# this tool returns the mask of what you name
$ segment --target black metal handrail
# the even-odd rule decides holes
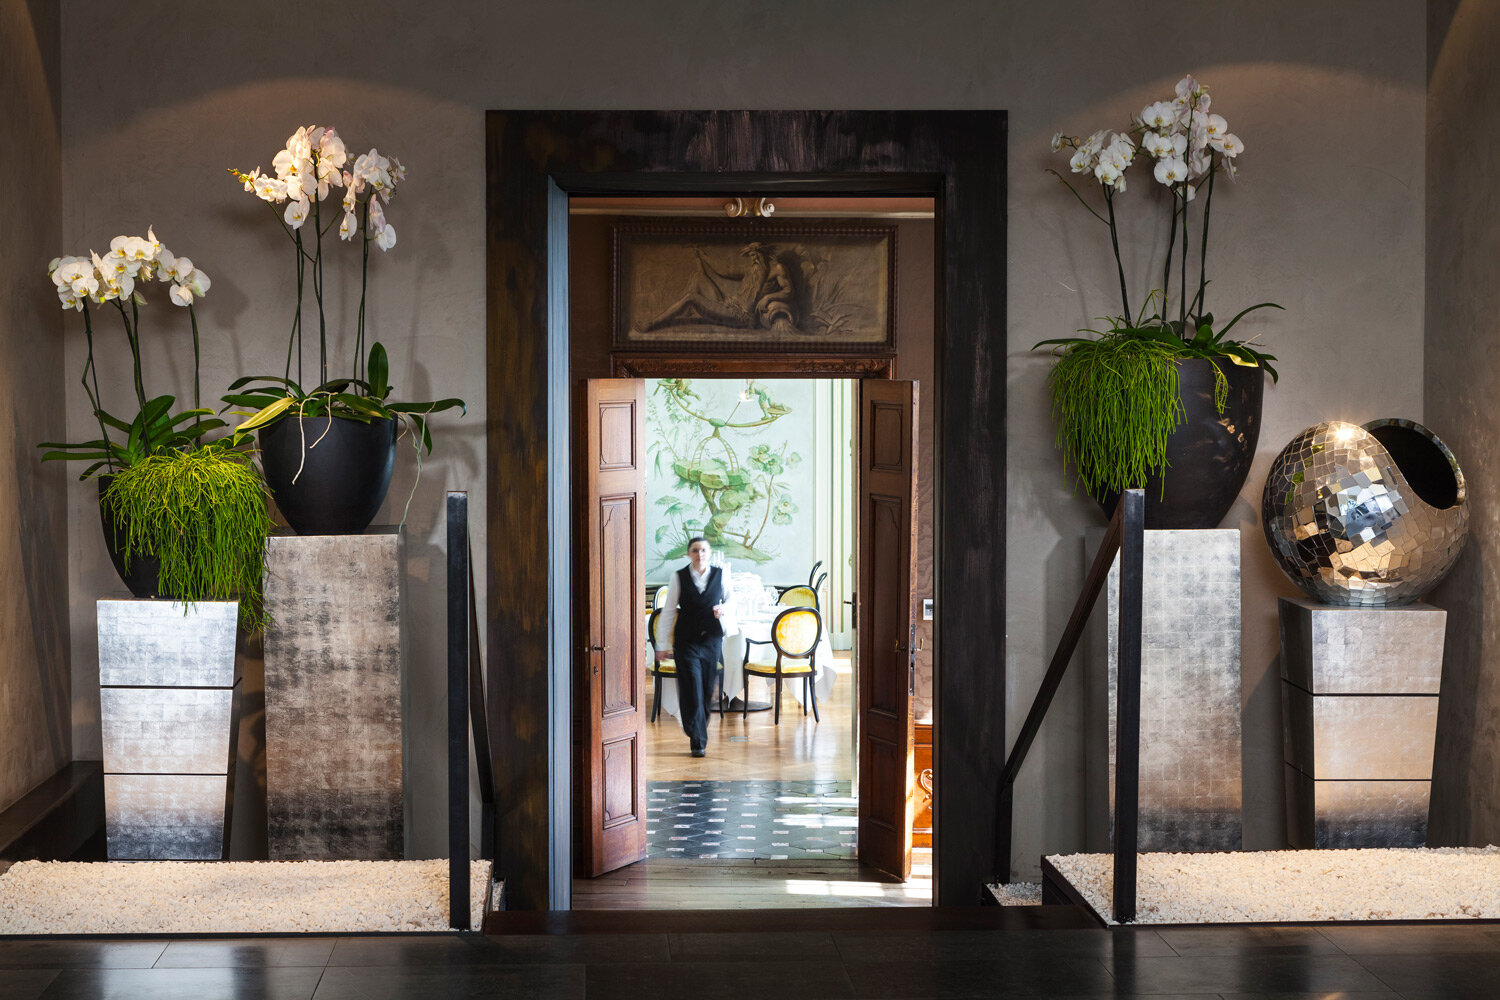
[[[1116,776],[1114,830],[1113,913],[1116,922],[1127,923],[1135,918],[1138,833],[1141,650],[1144,529],[1144,492],[1133,488],[1122,495],[1026,719],[1001,773],[998,815],[1000,825],[996,863],[1000,882],[1008,882],[1013,832],[1013,792],[1016,779],[1082,637],[1084,628],[1106,581],[1117,552],[1121,560],[1117,666]]]
[[[448,757],[450,925],[459,930],[471,929],[470,909],[469,806],[470,738],[481,801],[479,853],[482,859],[494,859],[495,796],[472,557],[468,531],[468,493],[453,490],[447,496]]]

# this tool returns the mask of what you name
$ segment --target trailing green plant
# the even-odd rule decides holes
[[[163,451],[145,457],[116,473],[101,499],[113,515],[117,537],[124,539],[123,556],[127,566],[135,559],[155,557],[160,563],[159,589],[189,605],[199,601],[239,601],[240,624],[251,632],[267,625],[262,590],[265,561],[265,540],[273,525],[267,510],[268,493],[262,476],[246,455],[223,441],[186,451]]]

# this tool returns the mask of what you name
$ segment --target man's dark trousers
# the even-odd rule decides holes
[[[677,669],[677,683],[682,725],[690,740],[690,750],[706,750],[708,710],[713,705],[718,665],[721,659],[722,639],[715,637],[693,642],[677,644],[674,649],[674,657]]]

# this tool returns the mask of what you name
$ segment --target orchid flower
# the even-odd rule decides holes
[[[394,157],[382,156],[375,147],[353,156],[344,138],[331,126],[308,125],[297,128],[272,159],[273,178],[257,168],[249,173],[231,170],[247,191],[274,205],[285,203],[280,216],[298,248],[298,299],[287,356],[287,379],[292,378],[292,359],[296,356],[301,372],[302,292],[310,286],[318,305],[319,359],[324,381],[328,380],[328,325],[324,309],[323,238],[331,227],[332,216],[321,218],[321,206],[335,188],[342,188],[338,237],[349,243],[359,234],[363,250],[359,318],[356,330],[356,378],[364,359],[364,307],[368,276],[369,243],[387,251],[396,244],[396,231],[385,220],[384,208],[405,176],[405,167]],[[175,302],[187,297],[187,291],[174,292]],[[304,286],[307,267],[312,268],[311,282]]]
[[[289,200],[283,215],[283,219],[289,227],[295,230],[300,228],[306,220],[308,212],[308,201],[304,198]]]

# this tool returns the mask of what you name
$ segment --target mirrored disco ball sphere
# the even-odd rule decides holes
[[[1467,536],[1468,514],[1465,479],[1449,448],[1428,429],[1410,420],[1387,418],[1360,425],[1338,421],[1319,423],[1298,434],[1274,460],[1266,482],[1262,508],[1263,529],[1278,564],[1294,583],[1314,599],[1327,604],[1353,606],[1391,606],[1414,602],[1438,583],[1458,559]]]

